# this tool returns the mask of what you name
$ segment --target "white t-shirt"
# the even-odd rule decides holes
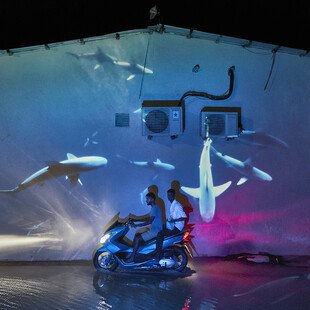
[[[170,219],[174,219],[173,220],[181,218],[185,218],[187,217],[185,212],[184,211],[182,206],[178,201],[174,200],[172,201],[170,208]],[[174,227],[176,227],[181,231],[184,227],[184,221],[177,221],[179,222],[169,223],[168,221],[166,225],[167,229],[173,230]]]

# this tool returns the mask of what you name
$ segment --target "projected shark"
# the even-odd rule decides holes
[[[19,192],[27,188],[37,184],[40,184],[49,179],[61,176],[66,176],[69,180],[71,185],[76,185],[78,181],[81,185],[82,184],[79,178],[80,173],[89,171],[95,169],[99,168],[107,164],[107,159],[103,157],[95,156],[91,156],[77,157],[71,153],[67,153],[67,159],[59,162],[52,162],[47,166],[36,172],[30,176],[22,182],[16,187],[12,189],[4,190],[0,190],[0,193],[14,193]]]
[[[211,170],[210,155],[210,149],[212,141],[209,137],[204,143],[204,146],[200,157],[199,174],[199,178],[200,184],[198,188],[192,188],[181,186],[182,190],[193,197],[199,199],[199,208],[202,219],[206,222],[210,222],[213,218],[215,213],[215,209],[216,205],[215,198],[220,195],[231,185],[231,181],[226,182],[226,183],[219,186],[213,186],[213,179]]]
[[[115,56],[112,56],[103,52],[99,47],[97,47],[97,51],[88,53],[77,54],[70,52],[66,53],[70,55],[77,59],[87,59],[87,60],[95,62],[94,69],[95,70],[96,70],[101,67],[103,63],[111,63],[117,66],[119,66],[128,71],[129,71],[130,75],[127,77],[127,81],[132,79],[138,74],[143,74],[141,73],[149,74],[153,74],[152,70],[140,64],[133,61],[132,62],[122,61],[118,60]]]
[[[244,183],[249,179],[259,179],[265,181],[271,181],[272,177],[267,173],[253,166],[251,160],[249,159],[243,162],[227,155],[224,155],[216,150],[216,149],[212,147],[212,149],[217,156],[225,162],[228,166],[242,174],[243,176],[237,183],[237,185],[240,185]]]
[[[99,142],[94,140],[94,137],[97,136],[98,132],[99,131],[95,131],[91,136],[92,137],[87,137],[87,138],[83,146],[85,147],[89,144],[91,143],[94,144],[98,144]]]
[[[239,135],[225,137],[229,140],[230,139],[236,139],[242,143],[254,146],[265,147],[270,147],[268,146],[275,147],[284,148],[288,148],[288,144],[284,141],[272,135],[266,133],[262,131],[243,130]]]
[[[248,298],[251,296],[253,298],[259,296],[264,296],[263,303],[264,301],[264,305],[274,305],[280,303],[284,305],[283,301],[289,299],[298,292],[302,288],[307,288],[307,291],[309,291],[309,287],[310,273],[304,274],[299,274],[286,277],[270,281],[266,283],[253,288],[247,291],[233,295],[233,297],[237,298],[245,296]],[[303,290],[303,294],[307,294],[305,290]]]
[[[110,55],[106,54],[98,47],[96,52],[83,53],[79,54],[68,52],[66,53],[68,54],[79,60],[82,59],[84,59],[95,63],[95,64],[93,69],[96,70],[100,67],[101,67],[103,63],[114,63],[117,59],[114,57]]]
[[[155,168],[157,168],[163,170],[174,170],[175,168],[175,166],[171,164],[162,162],[159,158],[155,159],[157,160],[152,162],[148,161],[135,161],[129,160],[122,156],[117,154],[117,157],[125,160],[131,164],[142,167]]]
[[[153,71],[150,69],[137,63],[133,62],[129,63],[129,62],[114,60],[116,61],[113,61],[114,64],[120,66],[130,72],[130,74],[127,78],[127,80],[131,80],[132,79],[138,74],[143,74],[141,73],[149,74],[153,74]]]
[[[176,168],[171,164],[162,162],[161,160],[157,158],[156,161],[151,162],[145,161],[129,161],[130,163],[138,166],[147,167],[151,167],[159,168],[165,170],[173,170]]]

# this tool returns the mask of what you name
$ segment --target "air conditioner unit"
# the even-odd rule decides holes
[[[239,135],[241,126],[241,108],[229,107],[206,107],[201,110],[200,115],[200,135],[204,140],[208,131],[209,136],[222,137],[236,137]]]
[[[142,119],[142,134],[145,136],[168,136],[175,137],[182,133],[184,129],[183,127],[184,113],[184,106],[178,106],[179,102],[177,101],[144,101],[142,105],[142,111],[141,115]]]

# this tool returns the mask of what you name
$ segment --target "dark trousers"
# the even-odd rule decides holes
[[[170,236],[178,233],[181,231],[178,228],[174,227],[173,230],[167,229],[166,228],[161,231],[157,234],[156,245],[156,255],[160,257],[161,257],[161,255],[163,244],[164,239],[166,236]]]

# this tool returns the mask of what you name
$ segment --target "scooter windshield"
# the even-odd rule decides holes
[[[119,216],[120,212],[119,212],[104,226],[103,231],[103,233],[105,233],[116,227],[123,225],[125,221],[121,218]]]

